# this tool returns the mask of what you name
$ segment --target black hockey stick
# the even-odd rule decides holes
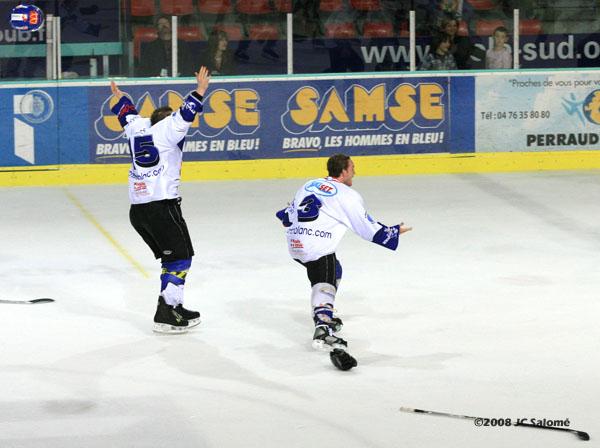
[[[446,417],[473,420],[481,420],[483,417],[478,417],[434,411],[405,407],[401,407],[399,411],[406,412],[419,413]],[[590,439],[589,434],[585,432],[567,428],[539,425],[533,425],[535,424],[517,422],[514,426],[519,426],[560,431],[569,432],[576,435],[581,440],[586,441]]]
[[[569,432],[576,435],[580,440],[588,441],[591,438],[587,432],[566,428],[549,426],[541,425],[534,425],[536,424],[518,422],[515,426],[519,426],[535,428],[545,429],[561,431]]]
[[[54,299],[48,298],[37,298],[39,299],[23,300],[12,300],[0,299],[0,303],[13,304],[23,304],[28,305],[42,303],[47,303],[54,302]]]

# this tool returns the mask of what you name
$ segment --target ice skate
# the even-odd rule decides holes
[[[322,324],[315,327],[315,331],[313,336],[313,340],[312,344],[313,348],[320,350],[347,349],[347,343],[345,340],[334,335],[332,329],[326,324]]]
[[[158,304],[154,318],[154,324],[153,331],[160,333],[182,333],[187,331],[189,327],[188,322],[173,306],[166,304],[162,296],[159,296]]]
[[[188,321],[188,329],[196,326],[201,323],[200,316],[201,316],[199,312],[190,310],[184,308],[182,304],[179,304],[174,310],[181,315],[185,319]]]

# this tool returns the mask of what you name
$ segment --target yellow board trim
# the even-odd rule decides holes
[[[550,170],[577,170],[600,169],[600,151],[564,151],[560,152],[513,152],[491,153],[399,155],[371,156],[359,156],[353,157],[358,175],[373,176],[423,174],[508,172]],[[183,164],[182,177],[183,181],[210,180],[236,180],[259,179],[303,178],[324,175],[326,157],[306,158],[187,162]],[[92,165],[67,165],[24,168],[0,168],[0,186],[52,186],[98,184],[126,184],[130,164],[94,164]]]

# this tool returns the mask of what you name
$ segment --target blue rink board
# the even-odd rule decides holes
[[[434,77],[371,78],[299,80],[230,81],[212,85],[205,100],[204,114],[190,129],[186,138],[184,159],[192,161],[245,160],[327,156],[339,152],[355,155],[376,155],[475,152],[475,82],[472,76],[438,76]],[[57,164],[124,163],[130,161],[129,148],[116,119],[110,111],[111,95],[108,86],[89,85],[0,89],[0,110],[4,118],[0,123],[3,149],[0,153],[0,166],[23,166]],[[178,84],[139,84],[123,87],[142,115],[147,116],[156,107],[166,105],[177,108],[183,99],[195,86],[189,82]],[[21,131],[13,124],[16,118],[34,129],[35,163],[31,164],[16,155]],[[33,110],[23,116],[23,105],[15,105],[21,97],[37,95],[31,91],[42,91]]]

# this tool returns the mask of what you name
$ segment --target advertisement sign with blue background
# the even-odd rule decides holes
[[[184,145],[184,159],[193,161],[269,159],[327,156],[340,151],[353,155],[422,154],[474,151],[474,78],[470,76],[454,77],[377,77],[306,80],[287,80],[219,81],[212,84],[204,103],[204,112],[191,126]],[[65,85],[59,87],[13,88],[0,89],[0,110],[4,116],[13,116],[15,121],[0,121],[0,132],[6,136],[0,156],[1,166],[24,166],[50,164],[106,163],[126,163],[130,161],[130,150],[117,119],[109,110],[114,102],[108,85]],[[156,107],[168,105],[176,110],[195,85],[189,81],[185,83],[123,83],[122,90],[129,95],[142,116],[148,117]],[[24,157],[24,146],[31,155]],[[16,124],[17,120],[23,122],[27,127]]]

